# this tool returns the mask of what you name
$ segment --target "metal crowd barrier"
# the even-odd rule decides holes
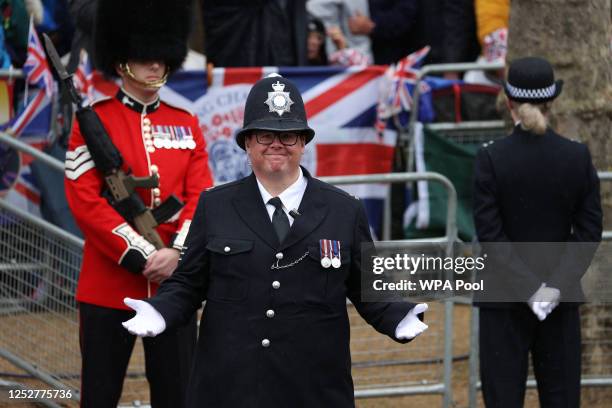
[[[437,348],[435,341],[426,342],[424,338],[416,339],[415,344],[407,346],[399,345],[375,332],[360,319],[351,319],[353,367],[356,398],[384,397],[421,394],[439,394],[443,395],[442,406],[446,408],[452,406],[453,318],[453,301],[449,299],[433,305],[427,316],[429,328],[424,336],[442,341],[442,349]],[[375,183],[403,183],[423,180],[441,182],[448,194],[445,236],[427,239],[394,241],[408,248],[413,243],[420,245],[424,243],[446,243],[446,255],[452,255],[454,244],[457,240],[456,214],[457,208],[457,193],[450,180],[441,174],[430,172],[423,173],[404,173],[327,177],[320,178],[325,182],[336,185]],[[406,367],[406,372],[399,375],[376,372],[372,374],[360,374],[361,368],[367,369],[390,365]],[[435,367],[442,365],[442,375],[431,375],[436,373]],[[355,312],[349,309],[351,316],[355,317]],[[363,333],[370,333],[365,338]],[[422,347],[416,348],[419,343]]]
[[[47,222],[8,204],[0,198],[0,356],[39,380],[58,390],[69,390],[73,399],[78,399],[80,365],[76,306],[74,294],[80,263],[83,241]],[[11,373],[12,367],[2,364],[1,371]]]

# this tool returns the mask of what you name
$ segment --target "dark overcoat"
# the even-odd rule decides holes
[[[560,136],[549,128],[543,135],[534,134],[516,126],[511,135],[487,145],[478,152],[475,163],[474,204],[474,218],[478,239],[482,243],[496,243],[498,249],[503,242],[514,243],[503,247],[503,257],[496,249],[496,255],[500,255],[497,263],[489,266],[488,283],[498,286],[498,291],[489,290],[487,294],[495,297],[506,294],[517,304],[519,300],[526,301],[543,283],[561,290],[561,301],[574,302],[582,298],[580,280],[590,262],[602,235],[602,211],[600,201],[599,180],[587,146]],[[493,302],[484,302],[479,306],[512,306]]]
[[[360,283],[361,243],[372,241],[362,202],[345,192],[311,177],[304,169],[308,184],[299,208],[299,213],[283,243],[279,243],[259,191],[255,175],[202,193],[186,243],[186,249],[173,276],[162,284],[157,296],[148,300],[163,316],[170,328],[183,322],[206,300],[200,328],[196,359],[189,386],[188,407],[354,407],[349,344],[350,337],[346,303],[347,296],[365,320],[380,332],[394,338],[396,326],[414,305],[410,303],[375,303],[362,301]],[[341,244],[341,268],[322,268],[319,247],[319,239],[339,240]]]

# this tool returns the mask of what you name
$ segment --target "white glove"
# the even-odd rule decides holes
[[[131,334],[142,337],[154,337],[163,332],[166,328],[166,323],[163,317],[153,306],[146,302],[125,297],[124,302],[125,304],[137,312],[136,316],[122,324]]]
[[[560,295],[559,289],[549,287],[548,288],[544,282],[541,287],[535,292],[529,300],[528,304],[539,320],[542,321],[550,314],[559,303]]]
[[[428,305],[425,303],[420,303],[410,310],[404,318],[400,322],[396,328],[395,335],[396,339],[412,339],[419,335],[429,327],[419,319],[417,315],[424,312],[428,309]]]

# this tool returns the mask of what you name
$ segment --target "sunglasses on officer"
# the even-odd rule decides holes
[[[292,146],[296,144],[302,133],[298,132],[286,132],[264,131],[257,131],[253,132],[254,137],[255,136],[257,143],[264,145],[271,145],[274,141],[276,137],[282,145],[287,146]]]

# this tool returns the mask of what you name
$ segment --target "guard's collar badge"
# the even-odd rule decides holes
[[[269,112],[276,112],[280,116],[282,116],[284,112],[290,112],[290,106],[294,103],[290,97],[289,92],[284,92],[285,84],[281,83],[277,79],[276,83],[272,84],[273,92],[268,92],[268,97],[265,102],[269,107]]]

